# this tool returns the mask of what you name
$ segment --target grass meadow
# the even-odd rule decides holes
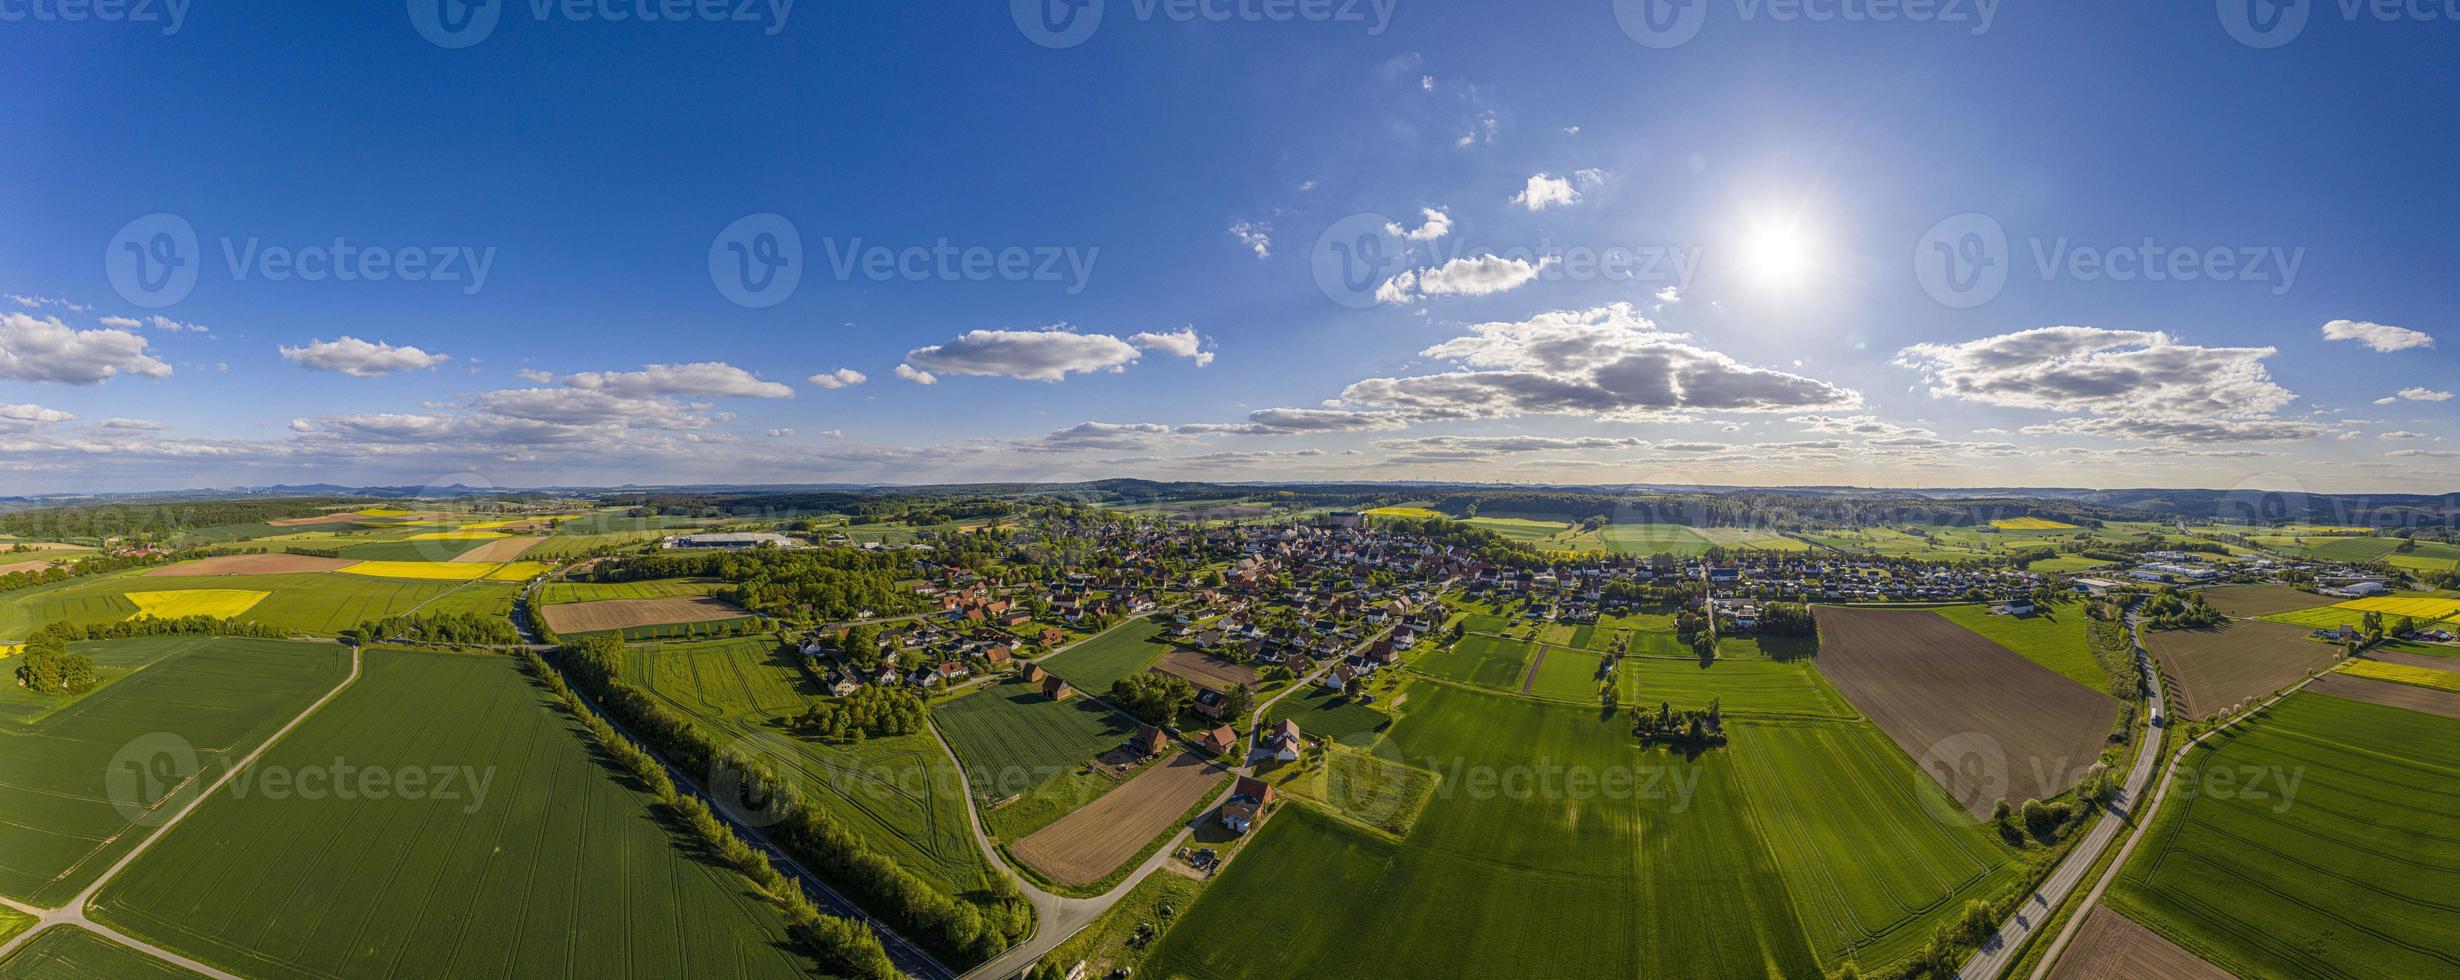
[[[382,577],[339,573],[314,573],[180,578],[125,573],[87,577],[0,594],[0,637],[21,638],[44,624],[56,622],[96,625],[126,620],[142,611],[130,593],[141,594],[164,615],[182,615],[192,604],[178,593],[196,593],[199,610],[316,635],[330,635],[373,619],[402,615],[416,609],[429,612],[507,609],[518,585],[490,581]],[[264,598],[240,608],[228,594],[233,592],[264,593]],[[445,566],[478,569],[482,575],[489,566]]]
[[[809,964],[793,949],[781,915],[736,873],[701,855],[650,796],[593,753],[584,733],[507,656],[373,650],[361,681],[270,750],[258,768],[308,774],[344,758],[361,772],[428,773],[421,791],[325,795],[236,780],[103,890],[94,903],[97,917],[133,935],[242,975],[277,978],[373,974],[523,976],[617,975],[779,977],[803,975]]]
[[[2460,797],[2450,792],[2460,778],[2460,720],[2304,692],[2273,706],[2239,729],[2216,736],[2188,755],[2167,804],[2108,894],[2112,905],[2194,953],[2240,976],[2449,976],[2460,970],[2460,910],[2451,899],[2460,882]],[[2209,786],[2206,792],[2178,793],[2179,786]]]
[[[132,980],[195,978],[195,974],[179,966],[120,945],[84,929],[65,925],[49,928],[0,961],[0,980],[87,980],[98,977]]]
[[[932,706],[931,719],[962,759],[972,791],[984,806],[1012,797],[1019,799],[985,813],[986,821],[1011,840],[1091,800],[1109,781],[1086,782],[1076,774],[1097,756],[1123,744],[1134,731],[1133,721],[1080,695],[1058,702],[1046,697],[1035,684],[1009,680]]]
[[[2111,680],[2092,655],[2087,636],[2088,617],[2083,602],[2067,602],[2047,606],[2034,615],[2022,617],[1991,614],[1987,605],[1950,606],[1936,609],[1932,612],[2094,690],[2107,690]]]
[[[1169,644],[1155,641],[1165,627],[1153,617],[1139,617],[1127,621],[1106,632],[1041,661],[1045,669],[1061,677],[1080,690],[1102,695],[1108,692],[1115,681],[1136,674],[1142,673],[1171,648]]]

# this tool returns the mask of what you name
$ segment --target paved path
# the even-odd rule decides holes
[[[2126,782],[2106,806],[2104,816],[1982,947],[1956,973],[1961,980],[1990,980],[2006,972],[2028,940],[2043,926],[2091,870],[2112,841],[2126,825],[2134,804],[2151,778],[2160,754],[2156,745],[2146,744],[2139,750]],[[2141,640],[2141,623],[2130,616],[2130,637],[2147,691],[2150,716],[2166,728],[2168,720],[2159,677]],[[2156,733],[2150,724],[2141,737],[2150,743]]]
[[[361,676],[361,649],[353,644],[350,675],[265,739],[258,747],[229,767],[215,780],[180,806],[172,815],[60,909],[44,909],[0,897],[0,903],[36,918],[36,923],[0,946],[0,960],[51,926],[66,925],[81,928],[119,944],[217,980],[239,980],[234,975],[126,935],[90,919],[87,914],[93,898],[123,870],[175,828],[208,799],[271,748],[278,741],[354,683]]]

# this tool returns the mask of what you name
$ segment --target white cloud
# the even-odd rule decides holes
[[[1446,210],[1436,208],[1426,208],[1422,210],[1423,221],[1417,228],[1406,228],[1398,223],[1387,223],[1385,233],[1414,242],[1432,242],[1446,237],[1452,231],[1452,222]]]
[[[291,431],[299,433],[308,433],[317,431],[316,426],[306,418],[293,418],[288,426]]]
[[[815,375],[807,379],[808,383],[824,389],[840,389],[863,384],[868,380],[866,374],[849,368],[841,368],[834,371]]]
[[[722,362],[701,362],[685,364],[651,364],[636,372],[591,372],[568,375],[561,379],[567,387],[634,399],[673,396],[696,397],[774,398],[791,397],[794,391],[787,385],[763,380],[750,372]]]
[[[1511,290],[1535,280],[1555,261],[1552,257],[1543,257],[1534,262],[1487,254],[1476,257],[1455,258],[1441,266],[1403,272],[1379,286],[1376,296],[1379,301],[1390,304],[1406,304],[1428,296],[1484,296]]]
[[[1654,298],[1661,303],[1668,304],[1677,304],[1681,302],[1681,296],[1678,287],[1672,285],[1668,285],[1655,292]]]
[[[146,339],[133,332],[114,329],[76,331],[55,318],[41,318],[14,312],[0,314],[0,378],[22,381],[83,385],[99,383],[123,373],[158,378],[171,376],[171,366],[148,355]]]
[[[101,428],[114,431],[135,432],[165,431],[174,428],[170,424],[158,421],[123,417],[113,417],[98,423]]]
[[[1018,448],[1036,452],[1066,452],[1091,450],[1114,451],[1149,451],[1162,445],[1173,430],[1167,425],[1152,423],[1112,423],[1088,421],[1066,429],[1055,431],[1033,442],[1020,444]]]
[[[1059,382],[1072,373],[1118,372],[1141,357],[1135,346],[1117,337],[1054,329],[1041,331],[973,330],[945,344],[916,348],[908,352],[906,361],[921,372]]]
[[[2090,413],[2103,419],[2072,419],[2026,429],[2139,439],[2185,440],[2202,439],[2269,440],[2307,438],[2324,431],[2312,424],[2265,418],[2297,397],[2272,381],[2263,362],[2276,348],[2211,348],[2177,343],[2165,333],[2062,326],[2019,331],[1959,344],[1923,344],[1901,349],[1894,363],[1923,372],[1931,395],[2004,407]]]
[[[74,414],[31,404],[12,404],[0,403],[0,431],[14,431],[33,427],[53,425],[74,420]]]
[[[1405,428],[1410,420],[1406,416],[1389,412],[1371,412],[1326,408],[1273,408],[1252,412],[1246,423],[1200,423],[1181,426],[1178,431],[1189,434],[1262,435],[1293,435],[1320,432],[1387,430]]]
[[[177,321],[161,315],[155,315],[148,318],[147,323],[154,328],[168,332],[179,333],[183,332],[192,333],[208,333],[210,329],[202,325]]]
[[[278,347],[282,357],[311,370],[339,373],[357,378],[373,378],[404,371],[432,368],[451,360],[444,354],[430,354],[415,346],[396,347],[388,343],[363,341],[348,335],[331,342],[313,340],[304,347]]]
[[[833,439],[842,439],[846,438],[845,434],[842,430],[832,429],[820,433],[824,438]]]
[[[2452,400],[2454,396],[2453,392],[2417,387],[2401,389],[2393,398],[2380,399],[2376,404],[2387,404],[2395,399],[2424,402],[2443,402]]]
[[[1178,357],[1192,359],[1198,367],[1210,366],[1215,356],[1213,351],[1203,349],[1203,340],[1192,326],[1169,333],[1141,332],[1128,337],[1129,343],[1138,348],[1155,351]]]
[[[2376,352],[2390,352],[2419,348],[2432,348],[2435,342],[2433,336],[2411,329],[2368,322],[2342,319],[2328,322],[2321,328],[2326,341],[2358,341]]]
[[[795,435],[796,430],[790,427],[781,427],[779,428],[772,428],[767,430],[767,435],[772,438],[787,438]]]
[[[536,384],[546,384],[555,382],[555,376],[550,372],[534,369],[520,369],[515,372],[519,379]]]
[[[1746,365],[1727,355],[1695,345],[1688,335],[1661,330],[1625,303],[1584,311],[1555,311],[1525,321],[1478,324],[1467,335],[1424,350],[1422,356],[1459,362],[1471,369],[1436,375],[1362,380],[1342,392],[1344,402],[1394,409],[1419,419],[1508,417],[1526,413],[1580,415],[1606,420],[1665,420],[1698,411],[1744,412],[1854,408],[1862,397],[1850,389],[1803,376]]]
[[[893,374],[898,378],[922,385],[932,385],[937,383],[937,377],[932,373],[918,370],[907,364],[901,363],[895,367]]]
[[[1251,250],[1256,257],[1261,259],[1270,257],[1272,244],[1270,226],[1255,222],[1239,222],[1229,227],[1229,233],[1242,245]]]
[[[2409,441],[2422,440],[2432,438],[2426,434],[2408,431],[2389,431],[2378,434],[2378,439],[2382,441]]]
[[[1533,213],[1554,206],[1566,206],[1579,202],[1582,196],[1570,179],[1555,177],[1546,173],[1539,173],[1528,178],[1524,189],[1510,199],[1510,203],[1520,205]]]
[[[141,321],[133,318],[121,316],[105,316],[98,318],[98,322],[107,327],[118,329],[131,330],[138,329],[143,325]]]

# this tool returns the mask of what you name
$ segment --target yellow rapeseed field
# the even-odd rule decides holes
[[[2451,692],[2460,693],[2460,672],[2441,670],[2411,665],[2360,659],[2346,661],[2338,670],[2354,676]]]
[[[2460,614],[2460,600],[2428,597],[2372,597],[2352,600],[2336,604],[2337,608],[2376,612],[2388,616],[2403,616],[2423,620],[2437,620]]]
[[[243,614],[271,593],[261,591],[213,589],[129,593],[125,596],[139,608],[135,616],[148,616],[165,619],[199,616],[227,619]]]
[[[337,570],[341,573],[377,577],[457,581],[470,581],[486,577],[499,566],[482,563],[422,562],[418,561],[365,561]]]
[[[2002,519],[1991,521],[1992,525],[2003,530],[2060,530],[2075,529],[2076,525],[2035,517],[2022,517],[2020,518]]]

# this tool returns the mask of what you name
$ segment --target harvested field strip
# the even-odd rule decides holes
[[[2242,618],[2294,611],[2332,604],[2332,599],[2283,585],[2252,585],[2248,586],[2228,586],[2202,590],[2198,593],[2215,609],[2230,617]]]
[[[284,554],[263,554],[210,557],[146,570],[141,575],[145,577],[186,577],[275,574],[303,574],[335,571],[352,566],[353,562],[347,560]]]
[[[387,561],[367,560],[357,562],[339,570],[343,574],[377,577],[451,581],[468,581],[485,577],[495,570],[494,566],[444,561]]]
[[[2204,718],[2286,687],[2310,673],[2330,666],[2339,655],[2336,646],[2311,640],[2302,628],[2260,620],[2237,620],[2215,629],[2148,631],[2145,640],[2161,671],[2174,685],[2181,700],[2177,710],[2188,717]]]
[[[335,644],[186,636],[145,638],[75,646],[104,664],[149,664],[27,727],[0,724],[0,821],[0,894],[43,905],[65,902],[122,853],[149,834],[116,805],[109,779],[116,774],[111,760],[126,748],[160,745],[167,754],[186,747],[201,765],[193,785],[209,784],[226,761],[245,754],[348,674],[348,656]],[[141,817],[179,788],[167,781],[137,790]]]
[[[1542,644],[1533,644],[1534,652],[1525,671],[1520,686],[1521,693],[1531,693],[1535,687],[1549,648]]]
[[[1731,744],[1755,813],[1770,816],[1761,823],[1807,932],[1826,962],[1892,963],[1917,953],[1939,917],[1960,910],[1965,899],[1987,897],[2022,873],[2017,857],[1891,746],[1885,735],[1865,721],[1739,723]]]
[[[801,976],[805,968],[775,908],[675,829],[656,802],[595,753],[578,727],[506,656],[370,651],[363,679],[268,751],[264,769],[306,771],[343,757],[359,767],[428,775],[417,793],[308,797],[305,793],[227,792],[209,800],[96,898],[96,917],[137,936],[246,976],[277,978],[368,974],[414,976]]]
[[[2111,977],[2159,977],[2168,980],[2230,980],[2232,976],[2105,905],[2095,907],[2049,975],[2050,980],[2082,980]]]
[[[658,599],[606,600],[543,607],[539,612],[547,625],[559,634],[572,635],[668,624],[708,622],[742,618],[750,614],[734,605],[709,597]]]
[[[1202,688],[1225,691],[1234,686],[1257,687],[1262,680],[1254,669],[1218,655],[1191,650],[1175,650],[1163,656],[1153,669],[1178,676]]]
[[[519,557],[532,547],[547,539],[534,536],[530,537],[506,537],[494,540],[485,546],[465,552],[453,558],[453,562],[508,562]]]
[[[2367,660],[2445,672],[2460,671],[2460,660],[2447,656],[2436,656],[2404,652],[2384,646],[2378,646],[2367,650],[2359,656]]]
[[[126,593],[126,597],[138,607],[137,615],[168,619],[198,616],[226,619],[242,615],[266,598],[270,593],[256,591],[217,589],[191,589],[175,591]]]
[[[1725,714],[1844,718],[1856,717],[1855,711],[1812,663],[1763,660],[1720,660],[1709,662],[1627,657],[1621,664],[1626,681],[1624,704],[1652,707],[1667,702],[1678,708],[1701,709],[1716,699]]]
[[[2308,685],[2305,691],[2369,703],[2413,710],[2460,720],[2460,694],[2361,678],[2336,673],[2324,675]]]
[[[1999,795],[2015,801],[2056,796],[2069,788],[2097,758],[2117,718],[2117,701],[1929,612],[1820,607],[1815,611],[1822,638],[1818,669],[1912,758],[1921,760],[1946,752],[1958,759],[1972,753],[1984,763],[1982,772],[1947,765],[1930,771],[1976,817],[1987,813]]]
[[[2363,659],[2345,661],[2338,669],[2340,673],[2367,679],[2403,684],[2434,690],[2460,693],[2460,673],[2437,667],[2425,667]]]
[[[2174,795],[2110,892],[2110,904],[2216,965],[2240,975],[2395,976],[2451,975],[2460,968],[2460,952],[2449,940],[2460,931],[2460,812],[2460,799],[2448,791],[2460,778],[2460,720],[2318,694],[2300,693],[2189,753],[2181,773],[2231,773],[2233,792]],[[2249,781],[2247,773],[2271,774],[2271,786]]]
[[[1019,858],[1054,881],[1073,886],[1096,883],[1143,850],[1155,837],[1175,826],[1181,815],[1216,792],[1230,774],[1227,768],[1191,753],[1182,753],[1165,763],[1150,767],[1115,790],[1013,844],[1010,849]]]

